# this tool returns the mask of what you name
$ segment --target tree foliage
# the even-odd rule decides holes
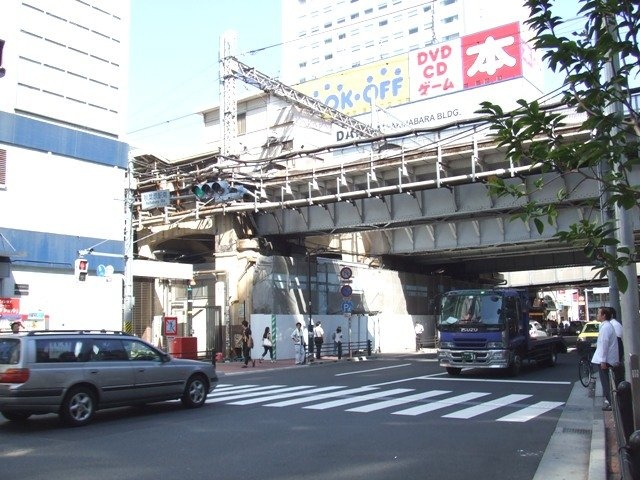
[[[637,206],[640,198],[640,186],[633,183],[629,175],[632,168],[640,166],[638,155],[640,131],[639,115],[635,108],[631,84],[637,83],[640,70],[640,53],[638,39],[640,24],[639,2],[629,0],[579,0],[579,15],[585,20],[582,30],[569,33],[567,29],[571,19],[564,19],[554,14],[558,9],[553,0],[525,0],[532,16],[525,22],[533,33],[533,47],[543,53],[542,58],[555,73],[564,76],[559,103],[572,111],[585,114],[580,128],[592,135],[586,140],[574,140],[562,137],[566,114],[556,109],[545,108],[539,101],[518,100],[518,109],[506,113],[498,104],[483,102],[480,112],[486,114],[494,134],[514,163],[537,165],[542,173],[580,172],[585,178],[598,181],[603,195],[598,207],[611,211],[617,207],[628,211]],[[615,239],[616,224],[613,220],[598,222],[583,220],[556,234],[561,241],[580,246],[597,267],[596,276],[605,277],[609,271],[615,273],[621,292],[626,290],[628,283],[620,268],[637,260],[633,250],[623,246]],[[532,220],[540,234],[547,224],[554,226],[558,215],[557,206],[527,201],[519,218],[526,221]],[[515,185],[495,177],[489,182],[492,193],[500,196],[509,195],[527,200],[530,193],[524,184]],[[570,193],[558,187],[557,196],[560,201]],[[545,180],[539,179],[533,188],[542,188]]]

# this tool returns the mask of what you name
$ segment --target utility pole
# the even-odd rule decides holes
[[[633,376],[631,370],[630,355],[640,355],[640,334],[638,313],[639,305],[637,279],[637,271],[635,261],[635,247],[630,212],[617,203],[614,210],[617,224],[616,235],[618,242],[617,249],[627,249],[631,258],[627,265],[623,265],[620,269],[628,281],[627,290],[620,295],[620,310],[618,314],[623,326],[623,340],[625,355],[625,374],[627,380],[632,380]],[[620,64],[617,54],[611,53],[605,74],[609,82],[619,72]],[[611,104],[611,109],[615,116],[620,119],[624,118],[624,110],[621,102],[617,100]],[[616,23],[614,18],[607,16],[604,20],[611,35],[615,36]],[[624,93],[617,82],[612,86],[617,92],[615,97],[619,98]],[[634,415],[637,428],[640,421],[640,412],[636,411],[634,403]],[[625,157],[621,156],[620,162],[624,161]],[[612,134],[618,133],[613,129]]]
[[[124,243],[124,275],[123,298],[123,331],[132,332],[133,322],[133,308],[135,304],[135,299],[133,289],[133,273],[132,269],[133,253],[133,230],[132,226],[133,216],[133,184],[132,180],[133,170],[133,159],[130,154],[126,176],[125,201],[125,220]]]

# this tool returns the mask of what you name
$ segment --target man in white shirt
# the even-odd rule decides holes
[[[296,322],[296,329],[292,332],[291,337],[294,343],[295,353],[295,364],[298,365],[303,363],[305,359],[305,343],[304,339],[305,335],[302,329],[301,322]]]
[[[324,340],[324,331],[321,325],[321,321],[318,321],[313,331],[314,333],[314,341],[316,353],[316,358],[321,360],[321,350]]]
[[[624,380],[624,361],[623,332],[623,328],[620,321],[616,319],[617,315],[615,307],[609,307],[611,315],[611,319],[610,321],[616,333],[618,345],[619,359],[619,364],[614,367],[615,379],[615,383],[617,386],[620,381]]]
[[[602,410],[611,410],[611,391],[609,383],[609,379],[608,370],[619,363],[618,343],[616,334],[613,326],[610,321],[611,317],[611,310],[607,307],[601,307],[598,311],[597,319],[601,322],[595,351],[591,361],[598,370],[605,400]]]

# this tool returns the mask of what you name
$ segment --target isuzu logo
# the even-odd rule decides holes
[[[461,328],[460,331],[463,332],[477,332],[480,330],[477,328],[471,328],[467,327],[465,328]]]

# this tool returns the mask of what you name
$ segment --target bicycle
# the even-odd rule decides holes
[[[591,382],[592,378],[595,379],[595,371],[591,362],[588,357],[584,356],[580,358],[578,366],[579,377],[581,382],[584,387],[589,387]]]

